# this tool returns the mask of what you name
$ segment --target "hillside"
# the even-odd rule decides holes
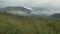
[[[16,6],[7,6],[9,7],[0,8],[1,10],[0,11],[32,11],[29,9],[24,7]]]
[[[36,9],[35,9],[27,7],[17,6],[7,6],[9,7],[0,8],[0,12],[5,12],[9,13],[20,16],[32,16],[40,18],[44,18],[48,17],[47,14],[46,15],[44,11],[42,11],[44,9],[41,9],[41,11]]]
[[[52,15],[50,16],[57,19],[60,19],[60,13],[57,13]]]
[[[27,16],[23,17],[25,16],[16,16],[11,14],[5,13],[0,13],[0,34],[60,34],[60,20],[47,19],[40,19],[34,18],[30,16],[26,17]]]

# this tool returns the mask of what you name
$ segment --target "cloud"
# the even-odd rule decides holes
[[[56,12],[56,13],[60,13],[60,0],[0,0],[0,7],[6,7],[6,6],[28,6],[28,7],[45,7],[50,9],[54,9],[54,10],[51,11],[51,14],[52,14]],[[57,9],[55,10],[55,9]],[[50,13],[50,12],[49,12]]]
[[[12,6],[16,5],[21,6],[27,6],[31,7],[38,6],[42,6],[51,7],[49,6],[56,7],[60,7],[60,0],[0,0],[0,6]]]

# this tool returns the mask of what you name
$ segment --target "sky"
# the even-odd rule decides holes
[[[60,8],[60,0],[0,0],[0,7],[9,6],[23,6],[34,7],[38,6],[39,8],[39,6],[44,7],[51,7]]]
[[[59,13],[60,13],[60,0],[0,0],[0,7],[4,7],[11,6],[20,6],[33,7],[44,7],[52,9],[58,9],[56,10],[52,10],[51,13],[56,13],[54,12]]]

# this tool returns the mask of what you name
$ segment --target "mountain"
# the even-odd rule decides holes
[[[31,7],[36,10],[44,11],[46,8],[40,7]]]
[[[32,11],[30,10],[29,10],[26,8],[18,6],[7,6],[9,7],[2,8],[1,11],[18,11],[16,10],[21,11]]]
[[[36,17],[41,18],[47,17],[47,14],[44,12],[42,10],[45,10],[41,8],[41,12],[40,10],[32,8],[26,7],[14,6],[7,6],[9,7],[1,8],[0,10],[1,12],[5,12],[9,13],[20,16],[32,16]]]
[[[52,14],[51,17],[53,18],[60,19],[60,13],[54,13],[56,14]]]
[[[9,7],[1,8],[0,11],[9,13],[17,15],[27,15],[31,14],[31,11],[33,11],[29,9],[24,7],[16,6],[7,6]]]

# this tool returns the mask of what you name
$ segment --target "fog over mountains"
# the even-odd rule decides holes
[[[45,9],[43,12],[34,8],[25,7],[17,6],[7,6],[9,7],[0,8],[0,11],[3,12],[11,13],[12,14],[17,15],[21,16],[19,15],[26,16],[36,16],[37,17],[48,16],[48,13],[44,13]]]
[[[20,14],[25,15],[25,13],[29,13],[32,11],[28,9],[23,7],[15,6],[8,6],[10,7],[1,8],[0,12],[1,10],[1,12],[5,12],[17,15],[22,15]],[[27,14],[27,15],[28,15],[29,14]]]
[[[22,7],[22,6],[8,6],[8,7],[0,8],[0,12],[6,12],[6,13],[9,13],[14,15],[18,15],[18,16],[34,16],[34,17],[40,17],[40,18],[44,18],[50,16],[50,15],[54,15],[52,17],[54,17],[57,16],[56,13],[58,14],[58,12],[54,12],[54,11],[60,11],[60,10],[52,10],[50,9],[50,10],[46,8],[41,8],[41,7],[39,8],[38,7],[31,7],[31,8],[30,7]],[[55,16],[54,16],[55,15]]]
[[[45,17],[46,15],[49,16],[49,15],[55,14],[55,13],[60,13],[60,0],[0,0],[0,8],[2,8],[2,9],[0,9],[0,10],[2,10],[2,11],[8,11],[10,13],[11,12],[13,14],[14,13],[15,14],[16,13],[16,14],[19,14],[19,13],[21,14],[22,13],[25,15],[26,13],[24,11],[28,12],[27,11],[31,12],[31,14],[33,14],[33,15],[44,15]],[[19,7],[19,9],[17,8],[16,7],[14,8],[14,7],[9,7],[9,6],[18,6]],[[26,10],[22,10],[20,9],[22,7],[25,8]],[[30,15],[30,13],[27,14]],[[13,11],[12,9],[14,9]],[[9,10],[11,10],[9,11]],[[26,10],[28,10],[26,11]],[[16,9],[16,10],[15,9]],[[18,10],[18,11],[17,11]]]

